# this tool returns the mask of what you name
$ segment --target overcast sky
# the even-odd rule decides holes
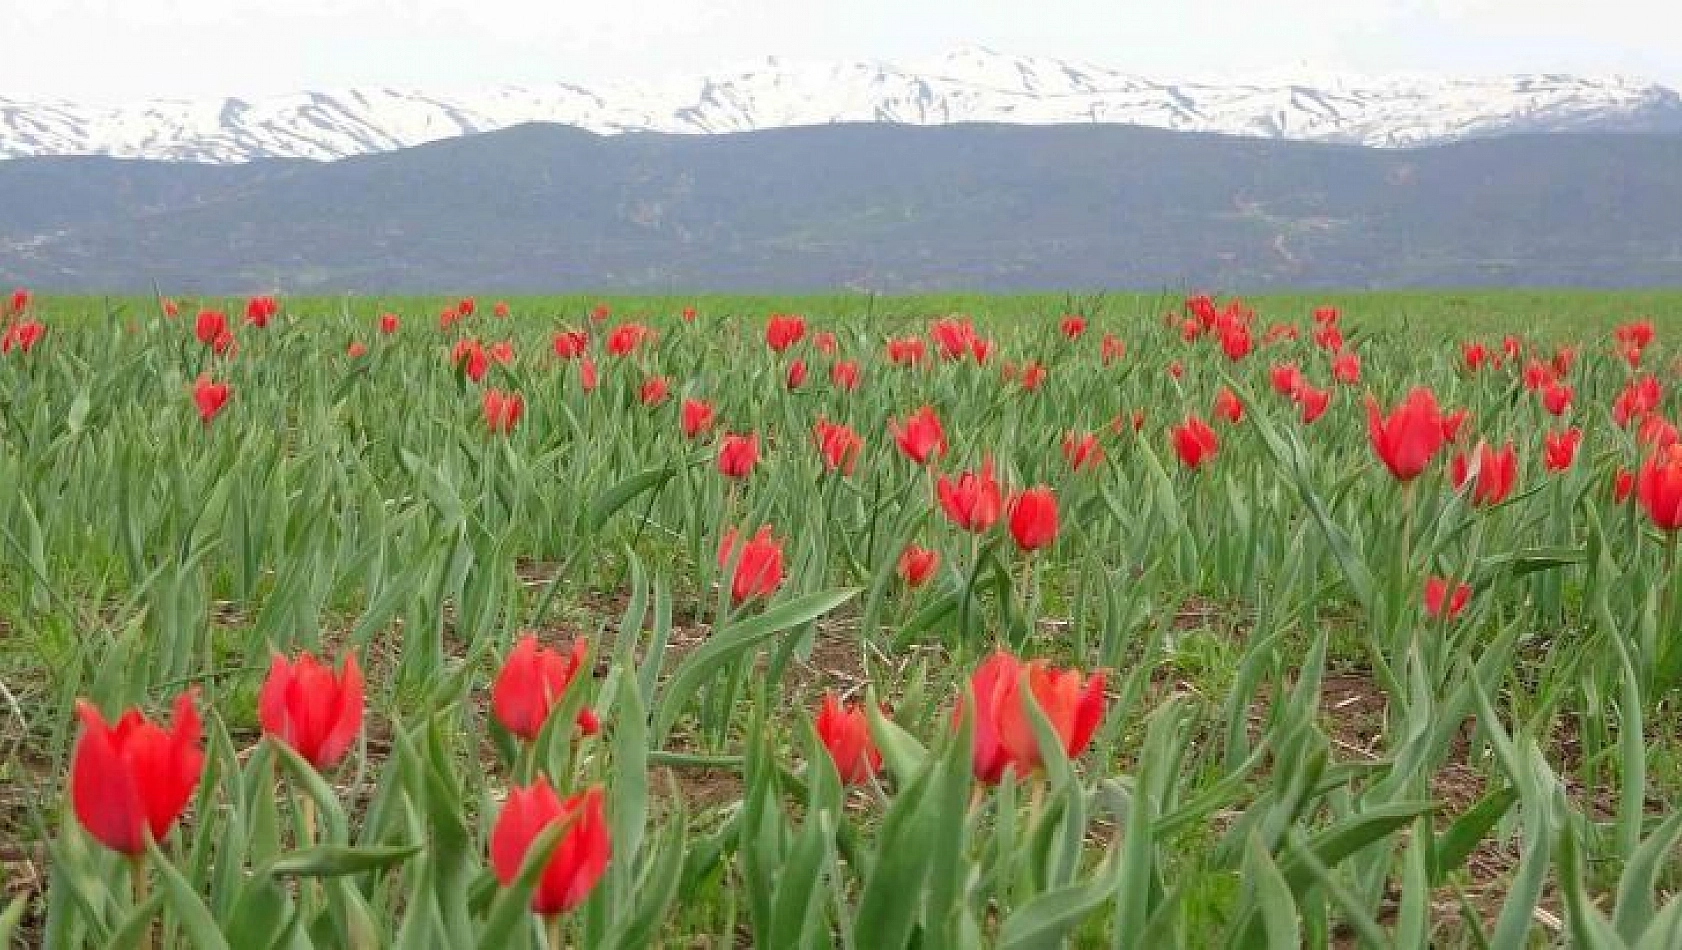
[[[801,59],[917,60],[974,43],[1013,53],[1058,55],[1163,77],[1298,67],[1359,72],[1409,71],[1462,74],[1547,71],[1628,74],[1682,87],[1682,4],[1672,0],[926,0],[712,0],[590,3],[545,0],[0,0],[0,98],[115,102],[152,97],[252,96],[308,89],[373,84],[450,90],[489,84],[566,81],[589,85],[728,69],[772,55]]]

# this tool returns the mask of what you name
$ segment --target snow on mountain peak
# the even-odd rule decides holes
[[[1015,56],[971,45],[932,59],[904,65],[875,62],[799,62],[777,57],[709,75],[591,90],[561,82],[444,94],[380,87],[298,93],[259,99],[158,100],[115,106],[85,106],[60,102],[21,102],[0,98],[0,158],[73,153],[220,163],[278,157],[332,160],[532,122],[563,123],[606,135],[634,131],[709,134],[846,121],[927,124],[976,121],[1023,124],[1117,123],[1252,136],[1394,147],[1430,144],[1504,133],[1590,129],[1682,131],[1682,101],[1672,89],[1627,78],[1536,74],[1481,78],[1447,78],[1415,75],[1357,76],[1292,67],[1238,76],[1160,80],[1100,65],[1040,56]]]

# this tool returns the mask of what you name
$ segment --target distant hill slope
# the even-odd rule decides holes
[[[0,161],[0,281],[66,289],[144,289],[154,282],[179,291],[451,289],[885,289],[1215,286],[1235,289],[1503,284],[1609,286],[1682,284],[1682,136],[1618,134],[1508,136],[1411,150],[1385,150],[1101,125],[1053,126],[859,124],[707,136],[634,133],[605,137],[564,126],[530,125],[330,163],[271,160],[224,166],[71,157]]]
[[[1369,76],[1282,71],[1222,80],[1142,75],[1104,65],[970,47],[921,62],[805,62],[776,59],[706,75],[588,89],[562,82],[452,92],[378,87],[308,91],[256,99],[155,100],[109,105],[0,99],[0,158],[81,155],[224,163],[270,158],[338,159],[536,122],[564,124],[599,133],[644,132],[715,134],[847,122],[876,122],[927,125],[974,122],[1044,125],[1096,123],[1381,147],[1414,146],[1509,134],[1567,132],[1682,132],[1682,98],[1672,88],[1631,78],[1541,74],[1470,77],[1405,75]]]

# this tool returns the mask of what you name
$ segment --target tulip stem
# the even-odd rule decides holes
[[[550,914],[545,919],[546,942],[549,950],[560,950],[563,944],[562,926],[563,922],[562,914]]]
[[[1414,484],[1411,480],[1403,483],[1402,490],[1402,521],[1401,544],[1401,563],[1405,569],[1410,567],[1412,525],[1414,510]]]
[[[306,848],[314,845],[316,836],[316,804],[313,798],[307,794],[298,795],[300,816],[302,827],[302,839],[299,846]]]
[[[129,856],[129,861],[134,903],[136,907],[144,905],[149,898],[149,884],[146,865],[146,856],[143,851]],[[153,942],[152,926],[149,921],[141,935],[138,945],[139,950],[152,950]]]
[[[1033,620],[1030,614],[1032,609],[1033,559],[1031,553],[1024,556],[1020,582],[1023,628],[1020,641],[1014,645],[1018,651],[1025,649],[1034,631]]]
[[[1666,535],[1665,574],[1665,593],[1660,619],[1665,630],[1672,629],[1677,619],[1678,601],[1677,559],[1679,531],[1669,531]],[[1672,671],[1671,650],[1666,648],[1662,640],[1653,661],[1654,665],[1655,687],[1661,691],[1669,688]]]

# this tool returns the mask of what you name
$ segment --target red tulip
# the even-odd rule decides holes
[[[1556,376],[1563,377],[1569,374],[1577,354],[1574,348],[1563,345],[1557,348],[1551,362],[1552,368]]]
[[[1106,333],[1100,342],[1100,359],[1102,365],[1107,366],[1124,358],[1126,354],[1126,345],[1124,341]]]
[[[166,731],[132,708],[125,712],[114,726],[107,724],[96,707],[84,700],[76,702],[76,712],[84,727],[72,754],[68,788],[77,820],[92,837],[110,849],[130,856],[144,854],[147,840],[160,841],[166,837],[190,799],[202,773],[203,753],[199,745],[201,722],[194,706],[195,693],[191,689],[176,698],[170,730]]]
[[[1622,325],[1614,329],[1612,336],[1615,341],[1631,346],[1637,349],[1643,349],[1652,343],[1655,335],[1654,326],[1650,319],[1643,319]]]
[[[1457,584],[1450,595],[1448,586],[1449,581],[1443,577],[1431,576],[1426,582],[1424,594],[1424,602],[1426,613],[1433,618],[1442,618],[1446,615],[1449,620],[1457,617],[1463,610],[1472,592],[1470,586],[1464,583]]]
[[[493,715],[502,728],[520,739],[530,742],[538,738],[554,707],[560,703],[571,684],[588,661],[589,645],[583,638],[574,639],[564,652],[540,646],[535,634],[525,633],[518,641],[503,663],[491,687],[491,706]],[[574,724],[581,735],[594,736],[599,730],[599,721],[591,709],[586,706],[579,708]]]
[[[1621,426],[1627,426],[1630,421],[1642,418],[1657,408],[1662,398],[1662,389],[1657,379],[1650,375],[1644,375],[1626,385],[1614,401],[1612,415],[1615,423]]]
[[[1301,372],[1295,364],[1289,363],[1273,365],[1270,369],[1270,377],[1271,385],[1277,393],[1289,397],[1294,396],[1295,392],[1304,382]]]
[[[973,337],[969,343],[970,352],[975,364],[981,365],[987,362],[994,349],[993,341],[980,337]]]
[[[647,406],[655,406],[661,404],[667,399],[669,392],[669,382],[664,376],[651,376],[644,380],[640,389],[639,397],[641,402]]]
[[[533,841],[554,824],[565,828],[544,869],[532,897],[531,908],[538,915],[547,917],[573,910],[587,898],[605,870],[611,855],[609,831],[602,809],[602,790],[594,786],[564,800],[559,799],[546,777],[541,774],[531,786],[512,787],[491,831],[489,842],[490,865],[499,883],[505,887],[514,883]]]
[[[1338,323],[1341,315],[1339,308],[1332,306],[1322,306],[1315,308],[1312,312],[1312,319],[1316,324],[1325,325]]]
[[[889,339],[886,344],[887,357],[891,363],[901,366],[914,366],[920,364],[925,357],[925,345],[922,339],[914,337]]]
[[[1112,419],[1109,425],[1112,432],[1119,435],[1130,427],[1132,432],[1136,434],[1142,431],[1145,423],[1145,414],[1143,410],[1134,410],[1131,414],[1119,413]]]
[[[1331,394],[1330,389],[1317,389],[1304,379],[1293,397],[1299,406],[1301,421],[1305,424],[1311,424],[1323,415],[1329,405]]]
[[[20,353],[28,353],[45,333],[45,327],[39,322],[32,320],[21,320],[6,329],[5,333],[0,335],[0,354],[10,353],[15,347]]]
[[[367,351],[367,346],[360,341],[353,340],[347,347],[346,353],[349,358],[353,360],[358,359],[366,355]]]
[[[227,322],[226,315],[220,311],[210,310],[201,310],[197,316],[195,324],[195,335],[200,342],[207,346],[213,345],[218,338],[226,334],[227,330]]]
[[[805,336],[806,326],[804,318],[798,315],[772,314],[768,319],[765,331],[765,339],[768,346],[775,352],[780,354],[801,340]]]
[[[1547,432],[1544,437],[1544,465],[1550,471],[1559,472],[1567,470],[1572,466],[1582,437],[1582,430],[1575,428],[1570,428],[1559,432]]]
[[[697,309],[693,306],[686,306],[682,308],[680,315],[682,320],[687,323],[692,323],[697,315]]]
[[[1517,337],[1511,334],[1504,336],[1502,343],[1502,347],[1505,354],[1508,359],[1514,360],[1518,359],[1522,352],[1522,341]]]
[[[257,698],[259,721],[264,732],[293,749],[319,771],[332,767],[343,757],[360,730],[364,711],[364,682],[354,654],[347,655],[338,674],[306,651],[292,661],[277,653],[272,656],[269,672]]]
[[[1486,363],[1488,358],[1487,351],[1483,344],[1478,342],[1470,342],[1462,345],[1462,358],[1467,370],[1474,372],[1480,370]]]
[[[465,317],[473,315],[476,309],[476,302],[472,297],[459,299],[455,307],[458,316]]]
[[[1444,415],[1440,417],[1442,438],[1445,443],[1452,443],[1458,440],[1462,429],[1469,418],[1469,411],[1463,408]]]
[[[514,350],[511,342],[506,340],[492,343],[485,351],[488,357],[497,364],[505,366],[511,364],[514,358]]]
[[[1048,546],[1054,541],[1058,528],[1058,513],[1055,495],[1049,487],[1039,486],[1017,493],[1009,504],[1009,529],[1019,549],[1027,553]]]
[[[984,354],[973,353],[977,339],[972,323],[967,319],[946,318],[932,322],[929,329],[929,334],[943,358],[949,360],[961,359],[965,356],[974,354],[977,362],[984,362]]]
[[[1536,359],[1532,359],[1527,362],[1522,371],[1521,376],[1522,383],[1527,390],[1534,391],[1539,390],[1553,382],[1552,373],[1547,365]]]
[[[214,354],[220,356],[225,355],[232,356],[237,349],[237,343],[231,331],[225,330],[211,342],[211,348]]]
[[[1179,360],[1174,360],[1169,363],[1166,369],[1167,374],[1172,378],[1176,380],[1181,379],[1184,373],[1184,368],[1183,363]]]
[[[839,389],[846,391],[853,391],[858,387],[860,374],[858,363],[853,361],[841,361],[834,364],[831,368],[830,377],[833,384]]]
[[[759,446],[757,432],[744,435],[726,433],[721,439],[717,459],[717,467],[721,474],[731,478],[744,478],[750,475],[759,457]]]
[[[1086,331],[1087,323],[1084,317],[1078,314],[1065,314],[1061,321],[1060,328],[1063,335],[1070,340],[1078,339]]]
[[[908,587],[914,588],[921,587],[932,575],[939,565],[939,554],[934,550],[923,548],[913,543],[908,543],[901,553],[897,566],[897,574]]]
[[[903,454],[918,465],[926,464],[932,456],[944,457],[947,451],[947,443],[942,426],[932,407],[925,405],[901,424],[898,420],[890,420],[890,429],[897,444]]]
[[[1542,390],[1542,401],[1545,411],[1554,416],[1562,416],[1568,409],[1573,399],[1574,393],[1571,385],[1551,382]]]
[[[1369,396],[1367,402],[1369,437],[1375,452],[1381,461],[1396,479],[1406,482],[1423,472],[1445,440],[1443,421],[1431,390],[1418,388],[1413,390],[1388,418],[1382,418],[1376,400]]]
[[[628,355],[653,337],[653,333],[646,327],[637,323],[627,323],[615,327],[609,334],[606,341],[606,348],[611,355],[622,357]]]
[[[31,299],[31,293],[25,288],[19,287],[14,289],[11,295],[9,307],[9,313],[14,316],[21,315],[29,306]]]
[[[278,302],[271,296],[258,296],[250,298],[247,302],[245,312],[247,322],[260,329],[266,327],[269,319],[278,312]]]
[[[830,471],[840,470],[845,476],[853,473],[859,453],[863,446],[861,437],[848,426],[821,419],[814,426],[814,436],[825,468]]]
[[[1215,417],[1223,419],[1232,424],[1236,424],[1242,421],[1244,410],[1242,403],[1237,396],[1229,387],[1224,386],[1217,392],[1213,407],[1212,413]]]
[[[1248,328],[1240,324],[1234,324],[1222,328],[1220,336],[1220,345],[1223,352],[1229,361],[1235,362],[1242,359],[1250,353],[1252,348],[1252,341]]]
[[[1636,479],[1636,492],[1638,500],[1656,526],[1665,531],[1674,531],[1682,526],[1682,445],[1674,443],[1649,456],[1640,469]]]
[[[686,399],[682,405],[680,415],[682,431],[687,439],[694,439],[712,427],[714,420],[714,410],[710,403],[694,399]]]
[[[1492,449],[1485,443],[1479,442],[1474,452],[1477,460],[1476,476],[1471,476],[1471,457],[1465,452],[1457,453],[1450,461],[1451,481],[1456,489],[1461,488],[1470,476],[1476,478],[1472,494],[1475,505],[1486,506],[1498,504],[1510,494],[1516,475],[1516,453],[1510,441],[1499,450]]]
[[[1037,361],[1032,361],[1022,367],[1019,383],[1024,390],[1030,392],[1037,390],[1047,376],[1047,369]]]
[[[833,356],[837,350],[838,346],[835,334],[829,331],[821,331],[814,334],[813,339],[813,346],[817,351],[826,356]]]
[[[1613,474],[1613,494],[1615,503],[1622,504],[1629,498],[1635,488],[1636,474],[1620,466]]]
[[[585,356],[579,359],[579,381],[581,390],[586,393],[594,391],[598,384],[598,377],[596,365],[590,357]]]
[[[450,361],[453,366],[457,367],[470,379],[475,382],[481,381],[489,368],[489,361],[480,342],[473,339],[461,339],[452,348]]]
[[[1187,468],[1195,470],[1215,455],[1219,446],[1219,441],[1214,431],[1199,417],[1194,414],[1187,417],[1184,423],[1171,429],[1171,442],[1180,460]]]
[[[786,388],[791,391],[799,389],[805,383],[807,376],[807,365],[803,359],[793,359],[789,364],[786,372],[785,383]]]
[[[221,410],[230,396],[230,387],[225,383],[214,383],[207,377],[200,377],[195,383],[192,396],[203,423],[208,425]]]
[[[1316,344],[1323,349],[1334,353],[1341,350],[1344,342],[1341,330],[1333,324],[1323,326],[1314,332],[1313,339]]]
[[[784,576],[782,547],[772,536],[770,525],[765,525],[741,547],[731,582],[732,601],[738,605],[751,598],[769,598],[780,587]],[[727,568],[732,557],[736,556],[738,536],[733,528],[723,534],[718,553],[718,564],[721,569]]]
[[[1645,417],[1636,431],[1636,440],[1638,444],[1654,450],[1666,448],[1682,439],[1674,425],[1656,412],[1650,412]]]
[[[575,359],[584,355],[588,344],[588,337],[586,332],[581,330],[567,330],[556,333],[552,341],[552,347],[557,357],[564,359]]]
[[[487,428],[493,433],[510,433],[523,413],[523,395],[517,391],[504,392],[498,389],[489,389],[484,392],[482,403],[483,413]]]
[[[605,323],[611,315],[612,309],[607,303],[598,303],[590,310],[589,319],[595,323]]]
[[[862,784],[881,770],[882,758],[869,732],[867,717],[863,708],[856,704],[843,705],[832,693],[826,692],[820,709],[814,721],[815,731],[834,762],[841,781],[848,785]]]
[[[384,335],[391,335],[397,332],[399,325],[399,318],[394,313],[382,313],[378,319],[379,332]]]
[[[173,319],[179,315],[179,305],[175,300],[166,298],[161,302],[162,311],[167,318]]]
[[[1025,663],[999,649],[978,666],[969,684],[976,708],[973,725],[972,764],[977,779],[990,784],[998,782],[1007,767],[1013,767],[1016,775],[1025,776],[1044,763],[1021,689],[1023,680],[1069,756],[1076,756],[1088,745],[1104,715],[1104,674],[1094,672],[1083,684],[1077,671],[1053,669],[1043,661]],[[960,711],[968,706],[961,702]]]
[[[986,531],[1000,516],[1002,506],[1000,488],[993,475],[991,458],[984,458],[980,473],[963,472],[954,483],[944,474],[937,479],[936,490],[938,503],[945,514],[959,528],[973,532]]]
[[[1352,350],[1344,350],[1335,355],[1330,363],[1333,377],[1337,382],[1347,385],[1355,385],[1359,383],[1361,372],[1361,364],[1359,356]]]
[[[1070,432],[1065,435],[1062,445],[1062,452],[1072,471],[1094,468],[1101,464],[1104,458],[1104,451],[1095,434]]]
[[[510,305],[505,301],[498,300],[493,304],[493,316],[500,318],[507,318],[510,314]]]

